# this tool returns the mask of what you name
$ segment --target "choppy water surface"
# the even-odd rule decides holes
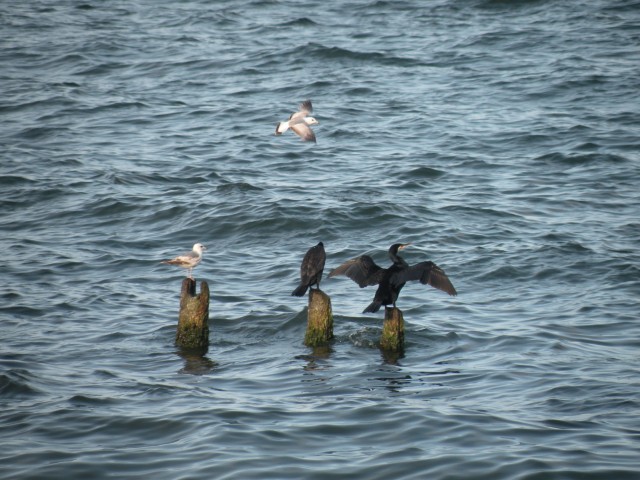
[[[0,379],[0,478],[309,479],[461,479],[638,478],[640,472],[639,272],[640,3],[633,1],[377,1],[83,2],[56,0],[0,4],[0,220],[2,253]],[[361,314],[375,293],[341,277],[322,281],[334,307],[336,340],[327,350],[304,347],[306,300],[291,297],[304,251],[321,240],[326,244],[328,269],[365,252],[384,265],[390,243],[413,242],[404,257],[411,263],[431,259],[446,270],[460,294],[455,298],[418,284],[406,285],[399,300],[406,322],[407,350],[402,358],[385,357],[377,347],[383,314]],[[211,286],[211,346],[205,358],[182,353],[173,346],[182,271],[159,263],[200,241],[210,248],[195,275]],[[318,145],[300,142],[292,133],[274,137],[274,128],[306,97],[314,100]]]

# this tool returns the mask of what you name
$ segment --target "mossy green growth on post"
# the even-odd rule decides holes
[[[390,308],[385,308],[385,315],[380,342],[380,346],[383,350],[395,352],[402,352],[404,348],[404,321],[402,311],[395,307]]]
[[[309,289],[308,321],[304,344],[311,347],[327,344],[333,337],[333,318],[330,297],[318,289]]]
[[[202,281],[200,289],[201,293],[196,295],[196,281],[190,278],[185,278],[182,284],[179,319],[176,335],[176,345],[184,348],[195,349],[204,349],[206,354],[209,344],[209,329],[208,324],[210,291],[206,281]]]

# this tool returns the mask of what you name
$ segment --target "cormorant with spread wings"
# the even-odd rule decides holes
[[[378,311],[382,305],[391,305],[395,307],[398,296],[407,281],[418,280],[423,284],[428,284],[453,296],[458,295],[454,287],[444,271],[431,261],[424,261],[411,266],[397,253],[411,244],[396,243],[390,247],[388,253],[393,264],[388,268],[383,268],[377,265],[370,256],[364,255],[348,261],[330,272],[329,278],[339,275],[345,275],[354,281],[362,288],[366,286],[379,285],[372,302],[362,313],[373,313]]]

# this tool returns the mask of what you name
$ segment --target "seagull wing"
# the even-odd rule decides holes
[[[305,100],[300,104],[299,108],[300,112],[304,112],[306,114],[312,113],[313,109],[311,100]]]
[[[316,142],[316,136],[312,130],[305,122],[295,123],[297,124],[290,125],[290,128],[305,141],[311,141]]]
[[[307,115],[307,113],[305,112],[299,111],[291,114],[289,118],[289,123],[291,124],[300,123],[304,123],[304,119]]]
[[[191,265],[200,260],[200,255],[196,252],[191,251],[180,255],[174,258],[169,260],[164,260],[162,263],[181,266],[186,266]]]
[[[368,286],[377,285],[380,281],[386,270],[377,265],[369,255],[363,255],[362,256],[349,260],[330,272],[329,277],[333,277],[339,275],[344,275],[350,278],[362,288]]]

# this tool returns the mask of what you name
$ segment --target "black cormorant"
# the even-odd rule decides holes
[[[292,292],[291,296],[304,296],[308,288],[315,284],[319,290],[319,287],[326,259],[326,255],[323,243],[319,242],[316,246],[310,248],[306,253],[301,264],[300,275],[301,277],[299,286]]]
[[[405,248],[410,244],[396,244],[391,246],[388,252],[393,264],[388,268],[383,268],[377,265],[370,256],[364,255],[348,261],[330,272],[329,277],[340,275],[345,275],[357,283],[361,288],[366,286],[379,285],[372,302],[362,313],[373,313],[378,311],[382,305],[391,305],[395,307],[398,296],[407,281],[418,280],[423,284],[428,284],[451,295],[457,295],[456,290],[443,270],[431,261],[422,262],[409,266],[397,252]]]

